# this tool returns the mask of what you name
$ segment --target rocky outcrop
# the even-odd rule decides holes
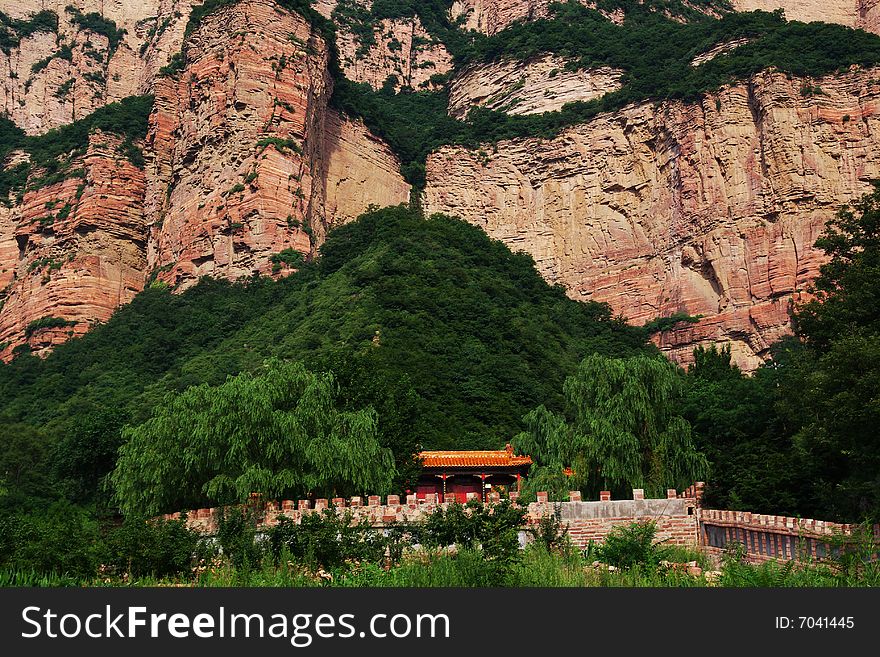
[[[16,47],[0,53],[0,109],[29,134],[40,134],[84,117],[106,104],[129,96],[150,93],[156,73],[179,49],[193,0],[145,0],[139,3],[128,0],[23,0],[1,10],[13,19],[27,21],[41,11],[52,11],[57,18],[57,29],[41,29],[30,34],[22,35]],[[103,17],[103,24],[86,19],[91,13]]]
[[[515,22],[532,20],[547,17],[549,13],[549,6],[553,0],[456,0],[451,7],[451,15],[463,22],[463,27],[492,35],[504,29]]]
[[[346,77],[352,81],[369,83],[375,89],[381,88],[389,77],[395,77],[394,86],[396,90],[406,87],[416,89],[434,86],[430,82],[431,76],[447,73],[452,67],[451,56],[444,45],[432,38],[422,25],[418,16],[389,19],[373,20],[368,16],[373,0],[316,0],[314,8],[327,18],[332,18],[338,26],[337,43],[340,65]]]
[[[324,160],[327,168],[324,177],[324,216],[335,225],[345,223],[354,219],[372,205],[383,207],[404,203],[409,200],[410,187],[400,175],[400,162],[384,142],[373,136],[361,121],[348,120],[329,110],[325,120],[324,143]]]
[[[694,57],[690,63],[691,67],[697,67],[713,59],[718,56],[732,51],[752,41],[749,37],[744,37],[723,42],[716,45]]]
[[[830,0],[826,2],[814,2],[807,0],[730,0],[734,10],[744,12],[759,10],[771,12],[778,9],[782,9],[787,20],[806,22],[816,21],[839,24],[849,27],[862,29],[877,33],[880,26],[880,9],[878,9],[876,0]]]
[[[39,183],[43,172],[34,168],[24,197],[0,208],[0,358],[7,359],[25,342],[38,354],[104,320],[154,278],[184,289],[204,274],[234,279],[258,273],[283,276],[296,266],[272,256],[291,248],[309,258],[332,225],[353,219],[371,205],[395,205],[409,200],[409,187],[400,176],[398,159],[361,124],[326,109],[331,90],[326,45],[301,16],[280,9],[270,0],[245,0],[207,15],[188,41],[185,68],[173,75],[158,75],[150,84],[155,100],[144,150],[145,169],[138,169],[120,153],[120,137],[93,133],[87,153],[66,165],[70,175],[61,182]],[[5,165],[13,166],[28,156],[17,152]],[[158,27],[149,44],[159,43],[162,36]],[[151,45],[143,50],[148,59]]]
[[[3,288],[4,303],[0,315],[0,358],[7,359],[16,347],[27,342],[35,353],[42,354],[53,345],[87,331],[94,322],[107,320],[118,306],[130,300],[144,285],[146,231],[143,214],[144,174],[119,152],[119,137],[97,133],[91,136],[87,153],[72,164],[70,178],[26,191],[20,204],[11,208],[0,207],[0,284]],[[33,185],[41,172],[37,170],[30,176]]]
[[[880,34],[880,3],[876,0],[831,0],[827,2],[816,2],[808,0],[731,0],[732,10],[744,12],[759,10],[771,12],[782,8],[787,19],[805,22],[819,21],[839,24]],[[549,16],[549,7],[555,0],[455,0],[451,10],[453,16],[463,16],[465,27],[492,35],[519,21],[537,20]],[[693,9],[711,15],[717,15],[717,11],[702,4],[684,2]],[[620,24],[625,16],[621,9],[611,12],[602,12],[610,20]],[[596,3],[590,0],[579,0],[583,5],[596,9]]]
[[[178,77],[156,84],[156,103],[148,138],[155,160],[148,168],[147,206],[152,227],[148,266],[164,281],[186,288],[203,275],[220,276],[234,280],[256,272],[273,273],[272,255],[289,248],[310,255],[326,230],[322,214],[322,118],[330,90],[326,44],[303,17],[279,10],[273,3],[262,0],[245,0],[206,16],[185,46],[187,66]]]
[[[807,81],[767,72],[689,105],[675,102],[636,105],[568,129],[553,140],[526,139],[500,142],[492,153],[446,147],[429,157],[425,209],[462,216],[512,247],[529,251],[548,280],[566,285],[572,298],[605,301],[636,325],[679,312],[704,316],[698,323],[682,325],[658,337],[660,348],[679,362],[687,362],[696,343],[730,342],[736,362],[751,370],[766,356],[769,345],[789,330],[789,306],[815,277],[823,256],[813,246],[825,223],[843,203],[869,190],[869,180],[880,176],[877,69]],[[802,95],[804,84],[822,87],[823,95]]]
[[[620,81],[623,71],[609,67],[570,71],[565,69],[566,60],[552,55],[542,55],[523,62],[508,60],[470,66],[455,77],[451,82],[449,94],[449,115],[463,120],[472,107],[479,106],[512,114],[532,114],[559,110],[567,103],[577,101],[590,101],[620,88]]]
[[[284,275],[291,268],[272,257],[289,248],[311,258],[330,226],[355,218],[371,204],[392,205],[408,201],[409,189],[399,173],[399,162],[384,144],[372,137],[363,125],[326,112],[331,90],[326,43],[301,16],[281,10],[268,0],[245,0],[207,16],[187,42],[186,67],[178,77],[159,79],[148,141],[146,213],[152,227],[148,254],[149,268],[159,279],[183,289],[205,275],[234,279],[259,274]]]

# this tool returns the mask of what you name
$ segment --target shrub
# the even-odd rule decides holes
[[[200,536],[196,531],[188,529],[184,517],[180,520],[148,519],[143,517],[128,517],[121,526],[109,532],[106,538],[104,563],[112,567],[119,573],[126,573],[133,577],[152,576],[158,578],[181,574],[189,574],[200,551]]]
[[[304,258],[302,253],[291,248],[287,248],[278,253],[270,255],[270,261],[273,265],[272,270],[274,274],[278,272],[285,266],[296,269],[302,266],[304,262]]]
[[[644,328],[649,335],[666,331],[674,328],[677,323],[697,323],[704,316],[700,315],[692,316],[683,312],[679,312],[665,317],[659,317],[645,323]]]
[[[614,527],[606,537],[604,543],[596,548],[595,553],[599,561],[620,568],[630,568],[636,566],[646,566],[655,567],[667,557],[668,550],[655,542],[657,527],[654,521],[645,521]]]
[[[117,27],[114,21],[106,18],[97,12],[91,12],[85,15],[72,5],[68,5],[65,9],[65,12],[71,14],[71,20],[82,29],[105,36],[108,40],[108,47],[111,54],[115,51],[126,31]]]
[[[555,515],[546,515],[541,518],[535,527],[531,528],[529,532],[533,537],[535,543],[543,548],[546,552],[550,553],[564,551],[566,547],[570,545],[567,527],[563,526],[558,517]]]
[[[443,547],[455,545],[460,548],[481,550],[484,560],[496,564],[503,569],[519,559],[519,547],[518,532],[523,527],[527,510],[523,508],[514,506],[508,499],[494,505],[483,505],[479,500],[471,500],[466,505],[454,504],[445,509],[441,507],[428,516],[421,530],[421,540],[428,547]]]
[[[260,565],[264,552],[262,543],[257,541],[256,528],[258,517],[256,513],[248,508],[219,508],[218,513],[218,526],[217,537],[222,553],[229,558],[235,569],[246,573]]]
[[[43,574],[52,573],[80,578],[92,577],[96,571],[98,560],[98,530],[96,522],[83,510],[70,504],[58,502],[40,513],[9,515],[0,518],[0,567],[12,570],[25,570]]]
[[[73,327],[77,321],[69,321],[59,317],[45,316],[30,322],[25,329],[25,336],[29,338],[35,333],[44,329]],[[50,263],[50,269],[55,269]]]
[[[381,562],[385,554],[386,546],[385,537],[371,526],[367,519],[353,524],[351,512],[339,515],[332,509],[326,509],[321,513],[310,513],[303,516],[300,525],[285,517],[280,518],[278,524],[269,531],[269,545],[276,564],[286,555],[314,569],[323,568],[328,570],[344,568],[349,562]]]

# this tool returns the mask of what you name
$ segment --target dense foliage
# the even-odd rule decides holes
[[[65,7],[65,12],[70,15],[71,21],[81,29],[101,35],[108,39],[108,50],[112,54],[117,48],[126,31],[117,27],[114,21],[106,18],[97,12],[92,12],[84,14],[74,6],[70,5]]]
[[[17,47],[22,39],[38,32],[45,32],[56,33],[58,29],[58,16],[55,12],[48,10],[42,10],[25,20],[13,19],[3,12],[0,12],[0,49],[8,56],[12,48]]]
[[[391,84],[375,91],[365,84],[355,84],[338,75],[333,100],[342,110],[360,117],[400,155],[407,180],[418,186],[423,185],[423,162],[428,153],[445,144],[458,144],[473,148],[485,143],[516,137],[552,137],[565,127],[588,120],[600,112],[616,110],[632,102],[667,99],[697,100],[705,93],[768,68],[807,77],[828,74],[853,64],[870,65],[880,63],[880,36],[825,23],[786,22],[780,12],[725,13],[719,18],[705,15],[683,3],[641,3],[608,0],[591,10],[578,2],[556,3],[549,18],[514,24],[491,37],[465,32],[438,17],[438,2],[428,2],[418,11],[407,3],[394,3],[400,15],[418,14],[432,36],[444,42],[454,56],[457,69],[469,64],[507,58],[523,61],[542,53],[553,53],[568,60],[571,69],[610,66],[624,70],[621,89],[593,101],[569,103],[560,111],[529,115],[514,115],[475,107],[464,122],[448,117],[446,89],[433,91],[405,89],[395,94]],[[697,66],[690,66],[693,58],[717,45],[743,37],[750,41]],[[619,7],[626,11],[626,19],[620,26],[610,21],[597,10],[611,11]],[[367,17],[382,16],[384,4]],[[363,33],[372,34],[372,25]]]
[[[527,430],[516,436],[512,444],[520,452],[531,455],[536,463],[527,482],[529,489],[551,490],[557,496],[565,490],[583,490],[594,499],[600,490],[608,490],[625,498],[633,488],[642,488],[650,497],[661,497],[668,488],[683,489],[695,481],[704,479],[708,472],[705,456],[695,449],[689,423],[677,414],[676,409],[682,398],[682,382],[675,366],[663,357],[641,355],[628,358],[610,358],[595,353],[583,360],[576,372],[565,380],[566,416],[549,411],[542,405],[525,416]]]
[[[539,403],[562,410],[562,383],[584,356],[595,352],[621,357],[646,351],[644,331],[612,318],[607,305],[575,303],[559,288],[546,285],[528,255],[515,254],[468,223],[440,216],[425,219],[401,206],[368,213],[356,222],[331,232],[316,262],[302,266],[298,273],[279,281],[255,278],[235,284],[207,279],[180,295],[161,288],[148,288],[103,325],[60,346],[46,359],[23,355],[0,368],[0,417],[17,432],[38,432],[48,454],[34,454],[22,443],[8,455],[35,481],[52,471],[55,483],[45,494],[106,501],[97,482],[111,469],[113,451],[135,434],[120,430],[124,424],[145,425],[133,433],[148,432],[150,417],[170,419],[183,396],[168,402],[169,391],[188,397],[209,393],[207,387],[184,393],[194,385],[221,386],[228,376],[248,372],[259,375],[267,358],[303,360],[314,372],[333,371],[339,385],[341,410],[350,411],[372,407],[378,416],[379,443],[394,453],[398,490],[418,471],[411,457],[420,448],[500,447],[523,427],[521,417]]]
[[[786,22],[781,12],[730,12],[730,3],[705,0],[699,2],[603,0],[592,10],[575,1],[552,4],[549,18],[518,22],[491,36],[463,29],[461,22],[451,21],[449,0],[376,0],[368,7],[352,0],[338,2],[329,21],[318,13],[304,0],[280,0],[279,4],[304,16],[327,42],[334,85],[333,104],[345,113],[362,118],[371,131],[383,138],[400,157],[402,174],[418,189],[424,185],[424,161],[430,152],[449,143],[474,148],[486,143],[515,137],[552,137],[566,127],[637,101],[669,99],[697,100],[705,93],[768,68],[805,76],[825,75],[854,64],[871,65],[880,62],[880,36],[825,23]],[[448,76],[438,76],[431,90],[405,88],[395,92],[396,79],[390,78],[380,90],[345,78],[340,67],[336,45],[337,29],[353,33],[359,46],[356,56],[363,56],[374,43],[379,20],[417,16],[433,40],[444,44],[453,56],[457,71],[470,64],[505,58],[524,60],[539,54],[552,53],[567,59],[571,68],[610,66],[624,70],[623,88],[590,102],[569,103],[560,111],[523,116],[475,107],[464,122],[447,116]],[[209,0],[195,7],[185,30],[188,37],[207,15],[236,0]],[[743,37],[750,41],[695,67],[690,65],[693,58],[717,45]],[[627,17],[622,24],[613,23],[601,13],[622,9]],[[182,69],[184,59],[181,53],[164,73],[172,74]]]
[[[332,374],[317,375],[306,370],[302,364],[270,360],[256,376],[245,372],[215,387],[204,384],[191,387],[181,393],[169,393],[147,422],[123,431],[123,442],[112,481],[122,512],[153,514],[207,503],[211,505],[245,502],[254,490],[275,499],[295,499],[311,494],[334,496],[370,491],[386,494],[395,475],[392,453],[377,442],[377,416],[372,408],[347,412],[337,407],[338,390]]]
[[[704,499],[709,508],[727,508],[831,519],[827,505],[815,505],[807,465],[794,448],[792,437],[799,424],[799,418],[783,406],[782,399],[787,388],[791,357],[788,349],[776,348],[771,366],[760,368],[750,377],[733,365],[729,348],[697,349],[695,363],[689,367],[686,379],[686,394],[680,410],[692,425],[698,448],[705,453],[712,467]]]
[[[880,236],[880,184],[876,184],[874,193],[864,196],[853,208],[841,210],[817,244],[830,258],[815,282],[816,299],[797,308],[794,316],[796,333],[806,346],[799,362],[795,364],[792,380],[800,383],[788,389],[787,401],[790,408],[798,408],[803,424],[793,440],[808,462],[816,466],[814,496],[825,503],[834,514],[854,518],[868,516],[880,520],[880,397]]]
[[[876,429],[880,420],[880,371],[877,367],[880,345],[880,187],[850,208],[843,208],[817,243],[831,257],[816,280],[813,300],[794,308],[795,339],[784,340],[773,347],[773,360],[749,378],[730,365],[730,351],[698,350],[696,364],[688,370],[689,393],[684,410],[714,468],[707,500],[711,505],[852,521],[880,518],[880,446]]]

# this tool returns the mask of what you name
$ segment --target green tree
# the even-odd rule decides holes
[[[795,331],[806,347],[795,366],[799,381],[787,389],[787,403],[802,413],[803,424],[794,441],[809,461],[819,465],[814,485],[817,506],[821,504],[834,517],[852,520],[880,517],[880,392],[880,183],[875,183],[875,190],[861,199],[851,208],[843,208],[829,224],[817,243],[830,257],[814,284],[814,299],[796,308],[794,315]]]
[[[0,423],[0,509],[18,510],[32,506],[42,506],[47,500],[55,497],[53,480],[49,477],[47,438],[43,433],[29,426],[18,423]]]
[[[806,491],[811,487],[811,479],[799,454],[794,450],[792,438],[798,427],[798,413],[791,417],[780,405],[783,386],[788,384],[791,374],[791,351],[799,349],[795,340],[775,348],[771,363],[748,376],[732,363],[730,347],[697,348],[694,352],[695,362],[689,366],[680,412],[692,425],[696,447],[706,455],[711,465],[711,473],[704,495],[704,503],[713,508],[729,508],[784,515],[813,514],[806,502]]]
[[[184,393],[170,393],[149,421],[122,431],[127,442],[121,449],[117,467],[111,476],[121,510],[149,514],[200,502],[229,503],[243,501],[254,491],[270,498],[316,494],[383,493],[388,491],[395,473],[391,451],[380,446],[377,440],[377,417],[372,408],[345,412],[336,405],[337,387],[332,373],[314,374],[299,363],[271,359],[259,374],[243,373],[214,388],[205,384],[188,388]]]
[[[611,358],[595,354],[583,360],[575,374],[567,378],[563,387],[567,408],[565,419],[541,406],[525,416],[528,429],[513,440],[517,450],[531,454],[536,462],[533,482],[565,482],[560,477],[564,467],[571,467],[574,473],[568,481],[570,487],[584,489],[594,495],[601,487],[623,495],[633,488],[643,488],[651,495],[659,495],[668,487],[682,488],[706,476],[708,468],[706,457],[695,448],[689,423],[674,411],[682,395],[682,379],[676,367],[664,358],[640,355],[628,358]]]
[[[118,408],[99,408],[75,417],[69,429],[65,431],[53,449],[51,457],[54,472],[67,498],[76,502],[85,503],[96,501],[101,497],[103,479],[114,469],[118,449],[122,442],[120,433],[127,416]]]

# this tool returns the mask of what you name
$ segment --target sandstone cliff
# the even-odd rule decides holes
[[[41,11],[53,12],[57,18],[57,30],[42,29],[21,38],[17,46],[6,52],[0,49],[0,109],[29,134],[39,134],[84,117],[99,107],[126,97],[151,92],[156,71],[167,64],[172,54],[180,50],[183,35],[193,0],[106,0],[23,0],[18,3],[3,6],[1,10],[13,19],[28,20]],[[96,14],[102,20],[90,20],[89,14]]]
[[[146,210],[152,227],[148,253],[149,268],[162,280],[185,287],[205,274],[233,279],[258,274],[284,273],[289,268],[272,261],[272,256],[289,248],[311,256],[331,225],[358,216],[369,204],[388,205],[407,201],[409,191],[399,173],[399,162],[382,143],[370,136],[364,126],[326,114],[331,88],[325,43],[300,16],[282,11],[266,0],[245,0],[206,17],[187,44],[186,67],[178,78],[162,78],[156,82],[156,102],[148,138],[152,160],[148,162]]]
[[[337,115],[326,107],[332,90],[325,43],[302,17],[281,10],[269,0],[244,0],[208,15],[186,44],[186,66],[176,75],[155,75],[137,89],[148,87],[156,97],[144,150],[146,169],[138,169],[117,152],[118,138],[93,134],[88,154],[68,167],[78,174],[60,183],[39,187],[40,170],[32,171],[30,190],[9,208],[0,205],[0,358],[9,358],[14,348],[27,341],[37,354],[107,318],[153,278],[185,288],[205,274],[235,279],[258,273],[283,276],[292,265],[276,255],[288,249],[310,256],[333,224],[351,220],[372,204],[383,206],[407,202],[410,189],[399,173],[399,159],[360,123]],[[164,32],[154,31],[142,57],[155,69],[170,58],[155,47],[168,33],[180,21],[169,1],[172,19]],[[54,113],[50,121],[32,125],[33,133],[73,117]],[[184,20],[175,39],[179,45],[185,26]]]
[[[327,108],[332,91],[327,44],[305,19],[266,0],[242,0],[207,15],[189,37],[177,72],[159,72],[180,50],[193,0],[26,0],[2,11],[23,20],[46,8],[58,15],[58,28],[31,31],[0,56],[0,109],[32,135],[65,124],[109,102],[138,92],[156,95],[141,170],[120,153],[117,136],[92,135],[87,153],[69,165],[75,176],[40,182],[43,172],[32,170],[28,191],[0,211],[0,359],[26,341],[39,353],[102,320],[154,278],[184,289],[205,274],[235,279],[255,274],[284,275],[296,267],[295,251],[311,258],[330,226],[351,220],[369,206],[405,203],[411,191],[399,173],[399,159],[362,124]],[[554,140],[522,139],[475,151],[446,147],[428,158],[425,209],[457,214],[534,256],[547,279],[565,284],[574,298],[605,301],[636,324],[681,312],[704,317],[656,336],[663,351],[686,362],[695,343],[730,342],[739,365],[751,370],[788,328],[789,301],[804,292],[822,260],[813,243],[838,205],[863,193],[878,172],[876,110],[879,72],[854,70],[843,76],[804,81],[767,72],[694,103],[640,104],[569,128]],[[378,87],[392,74],[399,87],[419,88],[452,65],[447,48],[431,39],[417,17],[384,19],[362,31],[371,0],[315,0],[314,7],[340,25],[339,59],[348,78]],[[460,70],[451,80],[449,112],[459,118],[476,105],[522,114],[552,111],[573,100],[588,100],[619,88],[620,70],[567,71],[558,57],[541,56],[524,63],[501,61]],[[473,28],[492,34],[513,22],[547,16],[548,0],[461,0],[452,7]],[[789,18],[825,20],[877,30],[875,2],[782,3]],[[774,9],[776,3],[746,5],[737,0],[739,9]],[[700,56],[711,57],[732,46],[727,42]],[[805,82],[825,94],[801,94]],[[28,156],[19,152],[4,164],[10,167]],[[97,11],[104,22],[83,18]]]
[[[805,96],[800,92],[805,81],[767,72],[692,105],[675,102],[637,105],[566,130],[554,140],[527,139],[502,142],[489,154],[447,147],[429,157],[425,208],[460,215],[515,248],[530,252],[549,281],[565,284],[573,298],[605,301],[635,324],[680,312],[705,316],[700,321],[663,334],[658,343],[673,358],[686,363],[696,342],[730,342],[737,363],[749,370],[758,365],[772,342],[789,330],[788,303],[808,286],[823,258],[812,245],[838,206],[868,190],[870,179],[880,176],[877,70],[852,70],[849,74],[812,81],[824,90],[824,95]]]
[[[418,16],[371,21],[368,14],[373,0],[316,0],[313,4],[316,10],[329,19],[333,19],[339,28],[337,35],[337,46],[339,54],[339,63],[346,77],[356,82],[366,82],[378,90],[391,75],[396,79],[395,89],[406,87],[417,89],[431,86],[430,79],[433,75],[447,73],[452,67],[451,56],[443,44],[434,40],[423,27]]]
[[[560,110],[567,102],[588,101],[619,89],[622,71],[608,67],[571,71],[565,70],[566,60],[550,55],[542,55],[525,62],[507,60],[471,66],[455,76],[451,82],[449,93],[449,115],[463,120],[472,107],[479,106],[512,114],[530,114]]]
[[[321,205],[320,186],[315,184],[317,168],[321,166],[322,132],[319,123],[330,85],[325,44],[302,17],[278,10],[272,3],[248,0],[207,16],[186,44],[186,67],[177,78],[161,79],[156,85],[156,104],[148,140],[157,163],[148,167],[147,206],[152,227],[148,258],[150,270],[160,270],[159,279],[186,286],[205,274],[235,279],[256,272],[271,273],[270,255],[289,248],[308,254],[313,248],[314,231],[324,232],[324,226],[314,221],[313,208]]]
[[[816,2],[808,0],[731,0],[732,10],[744,12],[758,10],[771,12],[782,8],[787,19],[805,22],[820,21],[880,33],[880,4],[875,0],[831,0],[827,2]],[[456,0],[452,7],[452,15],[462,16],[466,27],[491,35],[495,34],[515,22],[541,19],[549,16],[549,7],[555,0]],[[621,22],[625,16],[621,9],[611,12],[603,12],[610,20]],[[705,5],[695,3],[692,8],[717,16],[715,11],[707,11]],[[596,3],[590,0],[577,0],[586,7],[596,8]]]
[[[128,301],[143,288],[145,263],[144,248],[146,237],[142,205],[144,190],[144,173],[118,152],[119,137],[95,133],[91,137],[87,153],[75,163],[77,174],[62,181],[28,191],[19,205],[10,209],[0,206],[0,283],[5,301],[0,314],[0,358],[8,358],[15,347],[25,342],[38,354],[73,335],[85,333],[94,321],[106,321],[118,306]]]

